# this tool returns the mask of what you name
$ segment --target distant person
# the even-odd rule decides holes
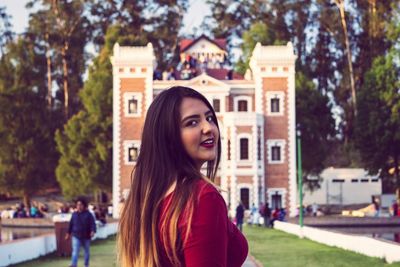
[[[107,215],[110,217],[114,216],[113,215],[113,205],[109,205],[107,208]]]
[[[271,210],[269,206],[269,204],[270,203],[266,202],[263,207],[262,215],[264,218],[264,225],[265,227],[269,227],[270,226],[271,214]]]
[[[316,204],[315,201],[312,205],[312,213],[315,218],[317,216],[318,208],[318,204]]]
[[[279,219],[279,215],[280,211],[278,207],[276,207],[272,213],[272,218],[270,222],[270,227],[273,228],[274,226],[274,222]]]
[[[77,267],[78,257],[79,257],[80,247],[83,246],[84,250],[84,266],[87,267],[89,266],[90,251],[90,242],[96,231],[96,227],[94,218],[92,214],[87,210],[87,201],[83,198],[79,198],[76,203],[76,211],[72,215],[69,225],[68,234],[67,232],[66,239],[68,239],[71,235],[72,245],[72,250],[71,263],[70,267]]]
[[[285,221],[286,213],[286,212],[285,208],[281,208],[279,211],[278,218],[279,221]]]
[[[380,213],[380,207],[379,203],[377,199],[374,199],[373,204],[374,204],[375,212],[375,217],[379,217]]]
[[[395,200],[394,202],[393,200],[392,208],[393,212],[393,216],[395,217],[399,216],[399,206],[397,200]]]
[[[38,207],[37,209],[36,205],[32,205],[30,209],[30,216],[34,218],[37,217],[38,217]]]
[[[242,232],[242,229],[244,217],[244,206],[242,202],[240,200],[239,204],[236,209],[236,217],[235,215],[236,220],[236,224],[240,231]]]
[[[252,203],[251,212],[251,224],[253,225],[257,225],[259,220],[259,213],[257,207],[256,208],[255,203]]]

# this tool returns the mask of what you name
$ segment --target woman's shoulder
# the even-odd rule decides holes
[[[211,203],[218,206],[217,203],[221,204],[220,205],[225,207],[225,201],[221,195],[219,187],[213,183],[213,182],[206,179],[200,179],[197,183],[197,200],[199,205],[206,205],[206,206]]]
[[[203,196],[207,194],[216,194],[220,195],[220,191],[218,187],[211,181],[205,178],[198,180],[196,186],[199,197]]]

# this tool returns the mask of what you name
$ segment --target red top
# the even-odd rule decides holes
[[[245,260],[248,252],[248,246],[247,241],[243,235],[232,222],[228,219],[225,201],[215,187],[204,180],[200,180],[196,186],[198,194],[198,204],[194,207],[191,230],[187,241],[183,248],[183,252],[180,256],[182,266],[191,267],[240,267]],[[180,233],[184,233],[187,228],[186,219],[182,215],[178,222]],[[162,219],[164,211],[168,208],[172,193],[163,200],[161,217]],[[172,266],[163,249],[161,257],[161,266]]]

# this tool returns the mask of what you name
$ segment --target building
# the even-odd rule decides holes
[[[304,198],[303,203],[308,204],[316,203],[324,205],[328,204],[342,205],[357,204],[372,203],[373,197],[382,195],[382,186],[381,179],[379,179],[377,175],[371,176],[365,169],[347,168],[326,168],[321,174],[322,181],[320,184],[320,188],[312,192],[304,190]]]
[[[258,43],[253,52],[250,63],[251,69],[247,73],[245,79],[227,68],[227,54],[224,40],[212,40],[203,35],[194,40],[182,40],[180,49],[181,63],[176,68],[171,68],[168,73],[157,73],[153,49],[150,43],[144,47],[122,47],[115,43],[112,59],[113,69],[113,118],[114,122],[113,135],[113,203],[116,208],[119,202],[129,191],[130,175],[140,148],[141,130],[148,107],[156,95],[166,88],[176,85],[188,86],[202,93],[212,103],[217,115],[221,131],[222,144],[221,163],[217,182],[223,190],[223,195],[231,211],[235,209],[241,199],[247,208],[254,203],[258,205],[267,200],[272,207],[287,207],[291,216],[295,216],[296,202],[295,113],[295,57],[291,42],[284,46],[262,46]]]

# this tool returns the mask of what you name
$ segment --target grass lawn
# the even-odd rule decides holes
[[[373,267],[377,266],[400,267],[400,263],[390,264],[385,264],[381,259],[369,257],[340,249],[327,246],[305,239],[300,239],[296,236],[285,233],[277,230],[246,226],[244,231],[249,242],[250,250],[251,254],[266,267],[301,267],[347,267]],[[116,266],[115,236],[108,239],[93,242],[91,248],[91,256],[90,267],[111,267]],[[15,266],[16,267],[67,267],[70,263],[70,257],[59,257],[53,254]],[[83,267],[83,250],[81,250],[81,255],[79,259],[78,265]]]
[[[281,231],[259,227],[246,226],[244,231],[249,244],[251,254],[266,267],[284,266],[285,267],[299,266],[304,267],[337,267],[359,267],[370,267],[381,266],[400,267],[400,263],[386,264],[382,259],[374,258],[336,248],[323,245],[307,239],[301,239],[294,235],[291,235]],[[400,254],[400,245],[399,252]]]
[[[92,242],[90,252],[90,267],[111,267],[116,266],[115,235],[105,240],[97,240]],[[30,261],[16,265],[12,266],[16,267],[66,267],[70,265],[70,257],[59,257],[54,253],[38,258],[40,259]],[[83,257],[83,248],[81,248],[80,255],[78,262],[78,266],[84,266]]]

